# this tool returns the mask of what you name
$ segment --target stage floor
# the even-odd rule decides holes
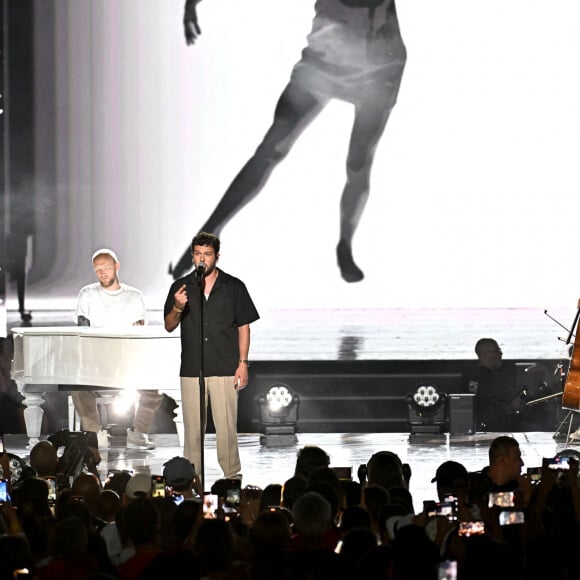
[[[346,433],[310,434],[298,434],[296,444],[284,447],[265,447],[260,444],[259,434],[239,434],[239,441],[243,478],[242,485],[256,485],[262,488],[271,483],[282,484],[293,475],[297,452],[304,445],[318,445],[330,455],[332,467],[352,466],[354,478],[359,465],[367,462],[374,453],[385,449],[397,453],[403,462],[409,463],[412,470],[410,489],[413,496],[415,509],[421,511],[423,500],[436,498],[435,484],[431,482],[439,465],[444,461],[453,460],[460,462],[470,471],[478,471],[488,464],[488,446],[497,433],[478,434],[470,436],[443,436],[439,438],[424,437],[421,441],[410,442],[408,433],[390,433],[368,434]],[[99,469],[101,480],[105,480],[109,469],[128,469],[155,474],[162,474],[164,462],[182,453],[176,434],[158,434],[150,436],[158,447],[152,451],[128,449],[124,437],[111,437],[109,448],[101,451],[102,459]],[[555,441],[551,433],[543,432],[512,433],[520,445],[525,468],[541,465],[543,457],[551,457],[567,447],[564,443]],[[205,467],[205,488],[209,489],[214,481],[222,477],[216,458],[215,435],[207,434],[204,457]],[[6,435],[6,449],[28,461],[29,451],[26,447],[27,440],[24,435]],[[572,448],[580,450],[579,446],[567,445]]]

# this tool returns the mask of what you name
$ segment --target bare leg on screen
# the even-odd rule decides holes
[[[340,202],[340,238],[337,248],[337,259],[341,274],[346,282],[356,282],[362,280],[364,275],[353,259],[352,250],[352,242],[354,234],[358,226],[369,196],[370,174],[378,142],[384,131],[391,110],[386,103],[379,102],[375,99],[370,99],[356,106],[354,122],[350,140],[346,168],[347,179]]]
[[[200,230],[219,236],[224,226],[246,205],[255,198],[265,185],[273,170],[287,155],[299,136],[329,101],[317,97],[311,93],[304,90],[294,82],[287,85],[277,104],[273,122],[255,153],[236,176],[212,213]],[[184,275],[192,268],[191,249],[188,247],[176,265],[169,269],[175,279]]]

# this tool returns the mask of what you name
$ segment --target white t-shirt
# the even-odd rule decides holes
[[[122,283],[120,289],[111,291],[105,289],[97,282],[83,287],[79,293],[74,320],[76,324],[79,316],[89,319],[91,327],[128,327],[140,320],[146,321],[146,310],[143,296],[140,290]]]

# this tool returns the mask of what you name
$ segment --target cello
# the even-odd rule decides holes
[[[580,411],[580,334],[579,330],[580,322],[580,299],[578,302],[578,309],[567,340],[566,345],[570,343],[574,334],[574,341],[569,368],[566,378],[563,392],[562,403],[562,408],[572,411]]]

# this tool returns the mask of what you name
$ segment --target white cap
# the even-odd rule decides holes
[[[119,263],[119,261],[116,254],[113,250],[105,248],[102,248],[96,251],[95,251],[91,259],[91,263],[92,262],[100,255],[106,254],[111,256],[114,259],[115,263]]]

